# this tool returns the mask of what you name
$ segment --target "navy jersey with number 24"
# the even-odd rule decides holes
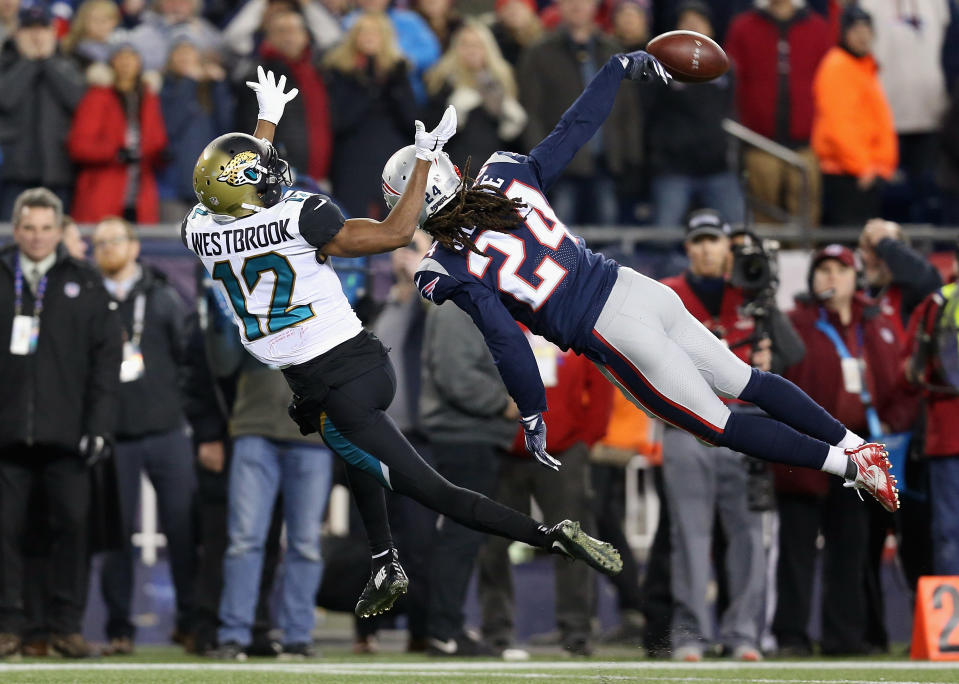
[[[615,282],[618,264],[586,248],[557,218],[544,195],[579,148],[589,140],[608,115],[625,72],[622,62],[614,56],[598,73],[550,134],[527,155],[504,152],[494,153],[477,174],[476,185],[494,186],[508,197],[520,199],[527,207],[518,210],[525,220],[517,229],[504,232],[489,230],[471,233],[480,255],[465,248],[455,251],[434,243],[413,277],[421,296],[437,304],[450,300],[469,314],[483,334],[506,385],[524,417],[546,410],[545,392],[531,348],[515,320],[559,346],[601,361],[592,350],[592,329]]]

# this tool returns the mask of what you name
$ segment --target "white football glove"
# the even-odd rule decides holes
[[[258,118],[277,125],[282,117],[286,104],[297,96],[299,90],[294,88],[288,92],[283,92],[287,81],[286,76],[282,75],[277,83],[272,69],[266,73],[261,65],[257,67],[258,82],[249,81],[245,82],[256,94],[259,109]]]
[[[455,108],[450,104],[446,109],[439,124],[431,131],[427,132],[423,123],[419,120],[415,120],[415,134],[414,138],[415,156],[420,159],[432,162],[442,150],[444,145],[456,133],[457,120]]]

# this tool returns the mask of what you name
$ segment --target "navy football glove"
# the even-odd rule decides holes
[[[524,431],[525,448],[532,456],[543,465],[558,472],[561,463],[546,452],[546,425],[540,413],[529,417],[521,418],[520,422]]]
[[[656,76],[662,79],[666,85],[672,77],[655,57],[644,51],[641,50],[628,53],[617,55],[618,58],[623,65],[626,71],[626,77],[632,80],[648,81],[651,77]]]

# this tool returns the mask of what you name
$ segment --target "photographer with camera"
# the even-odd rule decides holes
[[[706,596],[713,536],[713,522],[718,515],[727,542],[725,560],[729,601],[720,618],[717,644],[732,658],[749,661],[762,659],[759,649],[760,623],[766,583],[761,511],[772,507],[771,490],[764,472],[753,474],[745,456],[725,448],[711,448],[684,432],[667,426],[663,439],[664,476],[672,543],[672,588],[674,609],[672,627],[673,659],[687,661],[700,661],[708,644],[711,621]],[[776,271],[774,258],[758,240],[732,250],[729,226],[716,211],[706,209],[695,212],[688,218],[685,248],[691,265],[686,272],[661,281],[677,293],[688,310],[747,363],[766,371],[794,361],[803,354],[785,316],[774,307]],[[759,410],[729,399],[730,410]],[[736,283],[726,278],[732,260]],[[781,348],[788,350],[784,364]]]
[[[797,298],[797,307],[789,315],[807,350],[805,359],[789,368],[785,375],[833,415],[859,434],[884,434],[910,427],[913,403],[902,398],[901,341],[895,332],[897,321],[858,290],[855,254],[844,246],[832,244],[814,253],[808,273],[809,294]],[[866,630],[868,616],[865,579],[871,502],[862,503],[854,493],[814,472],[775,466],[780,523],[780,556],[777,575],[778,601],[773,627],[782,655],[799,656],[812,654],[806,629],[809,621],[816,556],[816,540],[821,530],[824,537],[822,611],[822,654],[836,655],[867,653]],[[870,425],[868,417],[874,410],[881,425]]]

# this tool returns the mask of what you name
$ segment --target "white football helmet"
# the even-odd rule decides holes
[[[445,152],[438,154],[430,168],[425,195],[425,203],[418,219],[418,226],[422,227],[425,222],[455,197],[461,181],[460,174]],[[404,192],[416,161],[414,144],[398,149],[385,164],[382,176],[382,187],[385,203],[391,210]]]

